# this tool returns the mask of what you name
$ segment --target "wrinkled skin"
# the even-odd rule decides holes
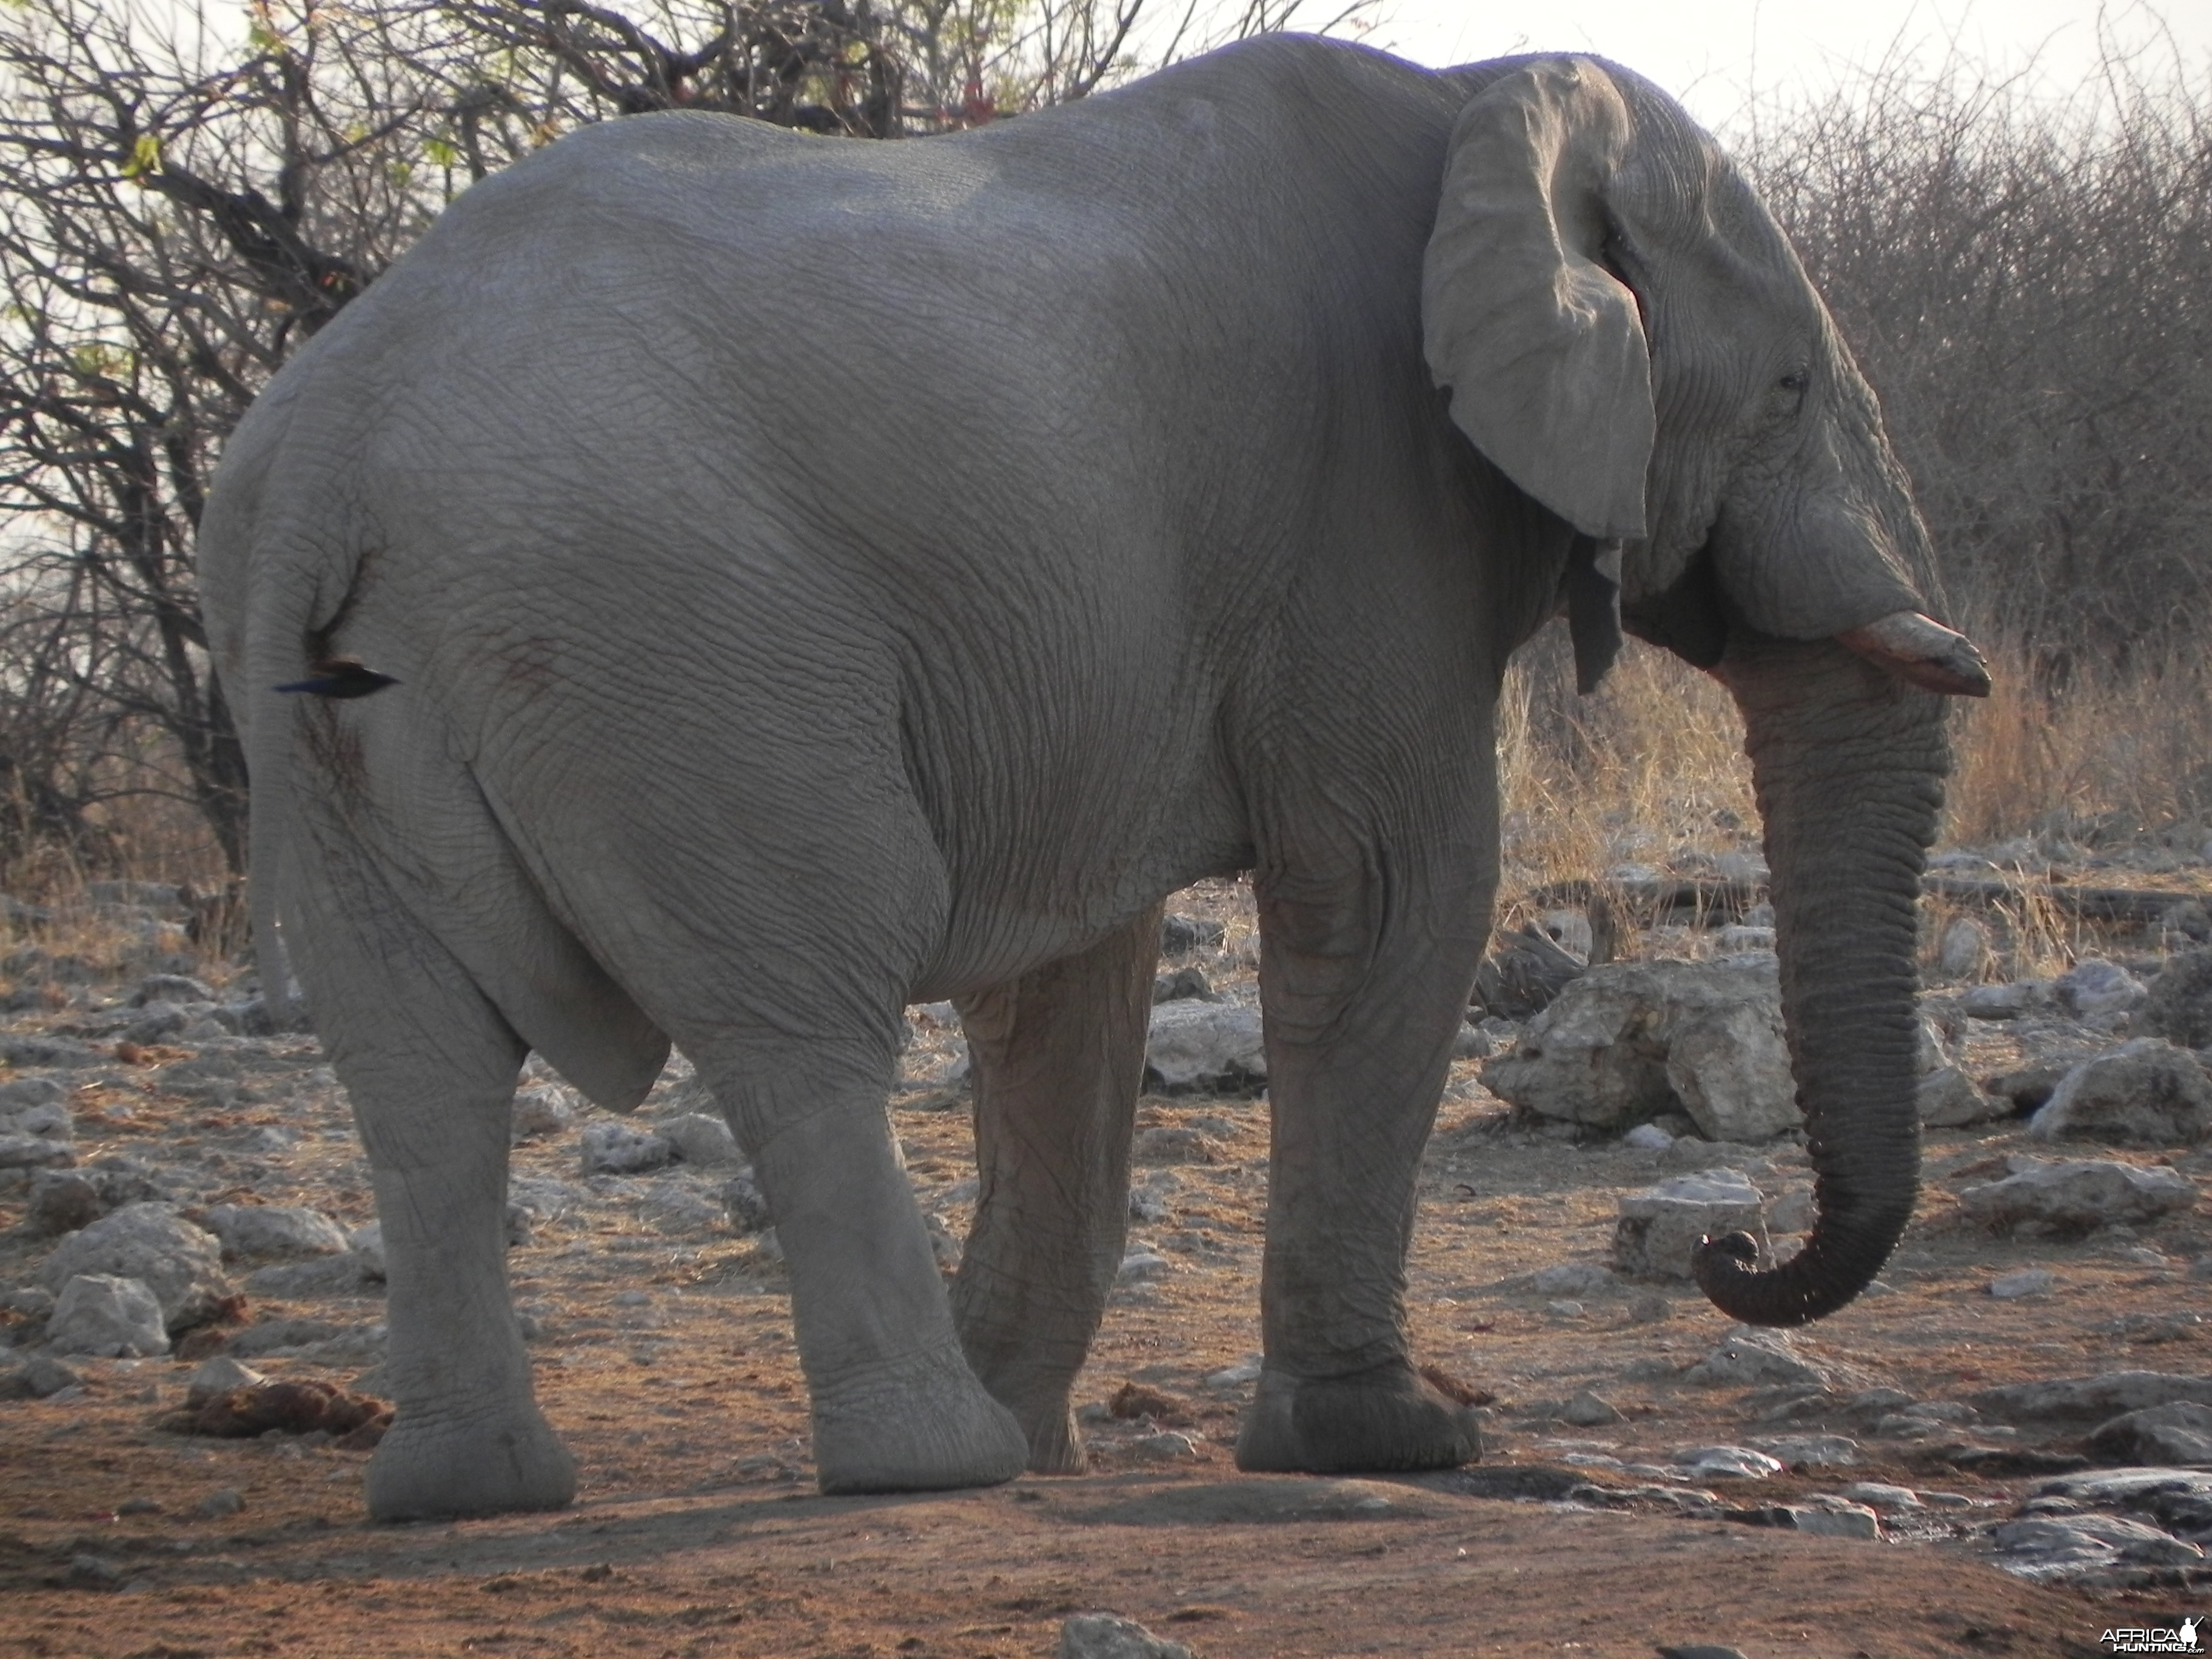
[[[1722,674],[1742,701],[1770,829],[1785,990],[1820,1178],[1821,1224],[1799,1261],[1761,1275],[1724,1243],[1705,1263],[1714,1295],[1746,1316],[1789,1323],[1848,1301],[1881,1262],[1912,1202],[1911,903],[1944,766],[1937,690],[1973,690],[1970,647],[1911,615],[1920,527],[1865,389],[1786,245],[1725,161],[1662,94],[1593,59],[1527,59],[1433,73],[1346,46],[1279,37],[1243,45],[1066,109],[954,137],[885,145],[823,140],[711,115],[655,115],[585,131],[476,188],[276,382],[235,436],[203,534],[210,634],[254,759],[257,869],[362,1127],[385,1231],[397,1424],[369,1472],[370,1510],[388,1519],[562,1504],[573,1466],[536,1408],[501,1256],[508,1099],[532,1047],[602,1105],[633,1106],[679,1044],[755,1162],[785,1246],[825,1490],[950,1487],[1083,1465],[1067,1399],[1115,1275],[1161,899],[1200,876],[1254,872],[1273,1132],[1263,1295],[1266,1370],[1237,1452],[1247,1469],[1380,1470],[1450,1466],[1474,1455],[1473,1429],[1410,1366],[1402,1297],[1415,1171],[1487,929],[1498,862],[1492,716],[1508,654],[1565,604],[1589,679],[1631,626]],[[906,1002],[957,1000],[975,1048],[981,1196],[964,1265],[949,1291],[939,1276],[884,1110]],[[358,698],[275,694],[340,654],[398,684]]]

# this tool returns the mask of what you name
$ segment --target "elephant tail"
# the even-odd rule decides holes
[[[296,990],[283,934],[287,871],[301,817],[295,781],[303,749],[324,716],[316,704],[368,696],[398,683],[350,658],[332,656],[329,639],[346,613],[363,573],[365,555],[337,553],[302,559],[270,555],[293,544],[281,537],[256,560],[246,606],[240,706],[251,789],[249,809],[250,911],[254,951],[267,1015],[275,1029],[286,1029],[299,1015]]]

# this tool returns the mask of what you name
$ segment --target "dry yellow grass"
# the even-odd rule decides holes
[[[1623,860],[1656,864],[1755,842],[1758,828],[1738,714],[1718,684],[1663,653],[1632,641],[1604,685],[1589,698],[1575,697],[1566,653],[1547,634],[1522,654],[1508,674],[1498,738],[1506,837],[1504,894],[1555,880],[1592,877]],[[2039,694],[2023,652],[2002,651],[1992,667],[1997,690],[1987,701],[1954,705],[1954,767],[1941,842],[1989,847],[2047,830],[2118,841],[2175,834],[2193,848],[2212,836],[2212,669],[2178,659],[2130,678],[2078,675],[2066,690]],[[2063,949],[2067,922],[2023,915],[2015,921]]]

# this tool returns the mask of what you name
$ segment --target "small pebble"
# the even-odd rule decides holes
[[[246,1506],[242,1495],[236,1488],[226,1487],[207,1493],[195,1506],[195,1513],[202,1517],[213,1518],[240,1513]]]

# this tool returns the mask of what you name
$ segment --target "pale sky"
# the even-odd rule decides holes
[[[1767,96],[1818,94],[1899,51],[1930,67],[1951,52],[2001,76],[2025,72],[2037,89],[2056,96],[2073,93],[2097,70],[2100,34],[2125,51],[2148,51],[2144,65],[2168,66],[2176,50],[2197,76],[2212,67],[2212,0],[1389,0],[1389,18],[1369,35],[1370,43],[1425,64],[1443,65],[1521,52],[1557,48],[1595,52],[1624,64],[1679,96],[1709,127],[1732,125],[1754,89]]]

